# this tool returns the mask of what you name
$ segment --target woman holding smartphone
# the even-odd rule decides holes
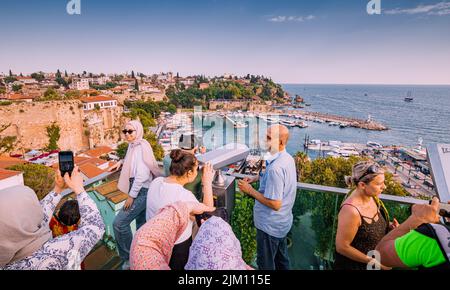
[[[113,226],[115,238],[117,243],[119,254],[123,261],[122,269],[129,269],[129,256],[130,248],[133,237],[130,224],[136,219],[136,230],[140,228],[146,221],[146,206],[147,194],[151,181],[155,178],[163,175],[158,166],[151,147],[149,143],[143,138],[144,132],[142,124],[138,120],[134,120],[127,123],[123,131],[122,131],[129,145],[124,161],[118,184],[118,189],[123,192],[128,193],[128,197],[123,207],[115,218]],[[120,162],[113,170],[121,166]]]

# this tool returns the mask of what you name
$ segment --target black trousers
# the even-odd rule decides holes
[[[171,258],[169,263],[169,267],[173,270],[184,270],[184,268],[188,261],[189,255],[189,250],[192,243],[192,237],[189,238],[189,239],[179,244],[175,245],[173,249]]]

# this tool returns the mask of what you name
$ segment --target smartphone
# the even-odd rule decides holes
[[[72,151],[62,151],[58,153],[59,161],[59,169],[63,178],[66,173],[70,173],[69,174],[70,177],[74,168],[74,156]]]

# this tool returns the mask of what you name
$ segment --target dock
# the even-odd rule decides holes
[[[363,119],[353,118],[335,115],[324,113],[315,112],[297,111],[279,112],[285,116],[299,118],[310,121],[318,121],[327,123],[332,124],[341,125],[341,127],[351,127],[375,131],[382,131],[389,130],[389,128],[382,124],[371,119],[371,117],[365,120]]]

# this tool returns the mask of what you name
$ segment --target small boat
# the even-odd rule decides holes
[[[246,128],[248,125],[245,123],[240,121],[237,121],[236,123],[235,121],[234,128]]]
[[[284,125],[288,127],[292,127],[296,126],[296,123],[294,121],[284,120],[280,120],[280,124]]]
[[[297,127],[303,128],[307,128],[308,126],[309,125],[305,122],[301,121],[297,121],[296,124]]]
[[[406,102],[411,102],[415,99],[412,97],[412,92],[410,91],[408,91],[407,96],[404,100]]]

